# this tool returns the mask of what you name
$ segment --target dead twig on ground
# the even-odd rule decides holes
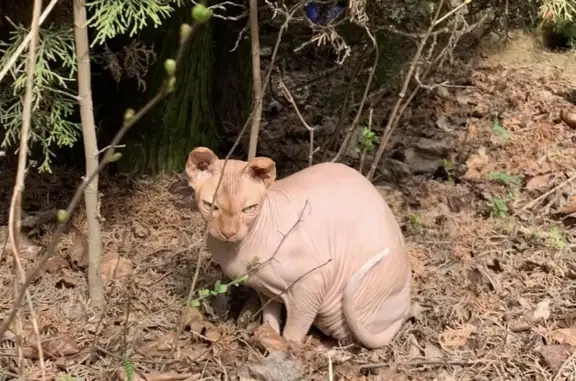
[[[448,365],[456,365],[461,366],[481,364],[485,364],[490,362],[493,360],[471,359],[470,360],[464,359],[452,359],[413,359],[406,361],[397,363],[397,365],[408,366],[421,366],[426,365],[430,366],[433,365],[437,366]],[[390,363],[374,363],[368,364],[360,365],[360,369],[364,370],[381,368],[390,366]]]
[[[440,18],[440,12],[445,1],[441,0],[435,15],[428,29],[422,38],[412,61],[398,97],[393,109],[390,115],[373,162],[366,177],[370,180],[372,179],[390,136],[394,126],[396,125],[396,121],[400,116],[399,111],[411,80],[422,55],[423,50],[428,40],[437,26],[465,6],[471,2],[471,0],[466,0],[462,3],[448,12]],[[403,110],[408,103],[407,103],[401,108]]]
[[[8,233],[12,250],[14,262],[14,298],[17,302],[16,307],[20,305],[22,297],[19,293],[20,285],[26,282],[25,274],[21,264],[20,257],[21,200],[25,185],[27,154],[28,156],[28,142],[33,110],[33,87],[39,37],[39,20],[42,7],[42,0],[34,0],[30,33],[25,94],[22,115],[22,127],[20,135],[20,141],[17,173],[9,213]],[[39,329],[33,304],[29,292],[25,289],[25,294],[30,312],[42,374],[42,379],[46,380],[44,357]],[[22,373],[22,351],[19,345],[19,368]],[[21,323],[18,324],[17,341],[21,343]],[[0,332],[0,339],[4,333]]]
[[[18,296],[14,301],[11,310],[0,326],[0,337],[2,337],[15,317],[26,291],[33,279],[35,279],[50,258],[54,255],[57,246],[71,216],[81,199],[86,188],[90,183],[103,169],[108,164],[120,158],[115,152],[113,148],[107,150],[95,171],[85,178],[76,190],[72,199],[65,210],[60,210],[57,215],[59,224],[47,248],[47,252],[41,259],[35,268],[30,272],[21,286]],[[174,88],[176,79],[173,75],[168,75],[157,94],[136,113],[132,110],[126,110],[124,122],[110,143],[111,148],[117,146],[128,131],[133,126],[147,113],[169,94],[171,93]],[[178,63],[181,62],[187,43],[194,34],[197,29],[197,24],[194,20],[192,25],[184,24],[181,27],[181,36],[179,48],[174,63],[175,68],[178,68]]]
[[[540,196],[526,204],[525,206],[521,208],[521,212],[532,208],[538,204],[547,197],[553,193],[564,187],[572,182],[576,179],[576,174],[574,174],[567,179]]]
[[[292,95],[279,76],[279,88],[283,91],[284,95],[292,105],[300,120],[309,133],[309,147],[308,164],[310,167],[313,163],[313,157],[314,153],[318,151],[320,147],[314,149],[314,135],[315,129],[308,124],[303,117],[300,112]]]

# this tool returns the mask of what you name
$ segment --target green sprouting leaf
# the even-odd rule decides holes
[[[196,308],[200,307],[201,304],[199,300],[197,299],[195,299],[190,301],[190,306]]]
[[[199,296],[203,298],[208,297],[210,294],[210,290],[206,289],[200,289],[199,292]]]
[[[503,137],[505,140],[509,139],[511,135],[509,131],[503,126],[502,126],[498,120],[494,120],[492,126],[492,132],[496,135]]]
[[[216,290],[219,294],[225,294],[227,292],[228,288],[229,287],[225,284],[221,284]]]
[[[505,184],[520,184],[522,181],[522,177],[520,176],[511,175],[506,172],[502,171],[492,171],[488,173],[488,178],[491,180],[499,181]]]

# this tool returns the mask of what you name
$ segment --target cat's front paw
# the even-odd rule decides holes
[[[286,340],[286,344],[287,343],[290,350],[291,351],[296,354],[301,352],[303,348],[303,343],[299,341],[290,340]]]

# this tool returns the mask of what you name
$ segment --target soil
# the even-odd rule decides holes
[[[250,297],[250,289],[231,286],[228,293],[205,299],[199,311],[185,305],[199,254],[203,258],[197,288],[210,288],[223,277],[201,244],[204,224],[192,205],[192,195],[179,176],[139,177],[103,177],[100,183],[102,198],[103,274],[105,281],[106,305],[103,311],[91,311],[87,297],[85,242],[86,224],[82,208],[75,214],[57,254],[29,289],[44,350],[44,373],[48,380],[297,380],[422,380],[572,380],[576,371],[575,285],[576,263],[571,250],[575,247],[576,188],[570,180],[576,166],[576,133],[560,119],[560,111],[576,109],[576,60],[573,52],[556,53],[543,50],[531,36],[518,32],[513,42],[501,47],[494,43],[461,70],[451,74],[451,85],[424,93],[415,100],[392,139],[376,183],[402,225],[413,267],[413,314],[388,348],[373,350],[335,347],[324,354],[313,349],[321,337],[313,331],[303,350],[292,355],[283,342],[256,324],[246,324],[246,308],[240,309]],[[12,379],[20,369],[31,380],[43,378],[30,311],[26,306],[17,322],[0,342],[0,379]],[[33,220],[34,212],[64,207],[79,176],[57,168],[51,177],[29,174],[23,204]],[[55,224],[45,221],[41,225],[27,224],[21,259],[24,269],[33,269],[50,240]],[[0,255],[0,317],[4,319],[13,301],[13,278],[10,251]],[[0,191],[2,200],[10,200],[12,180],[5,180]],[[8,203],[3,203],[0,219],[6,224]],[[266,357],[263,348],[281,350]],[[19,354],[16,333],[22,338]]]

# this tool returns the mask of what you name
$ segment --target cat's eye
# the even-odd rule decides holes
[[[209,209],[218,210],[218,207],[207,201],[203,201],[203,204],[205,208]]]
[[[245,213],[250,213],[255,211],[257,206],[257,204],[252,204],[254,205],[251,205],[247,207],[243,208],[242,212],[243,211]]]

